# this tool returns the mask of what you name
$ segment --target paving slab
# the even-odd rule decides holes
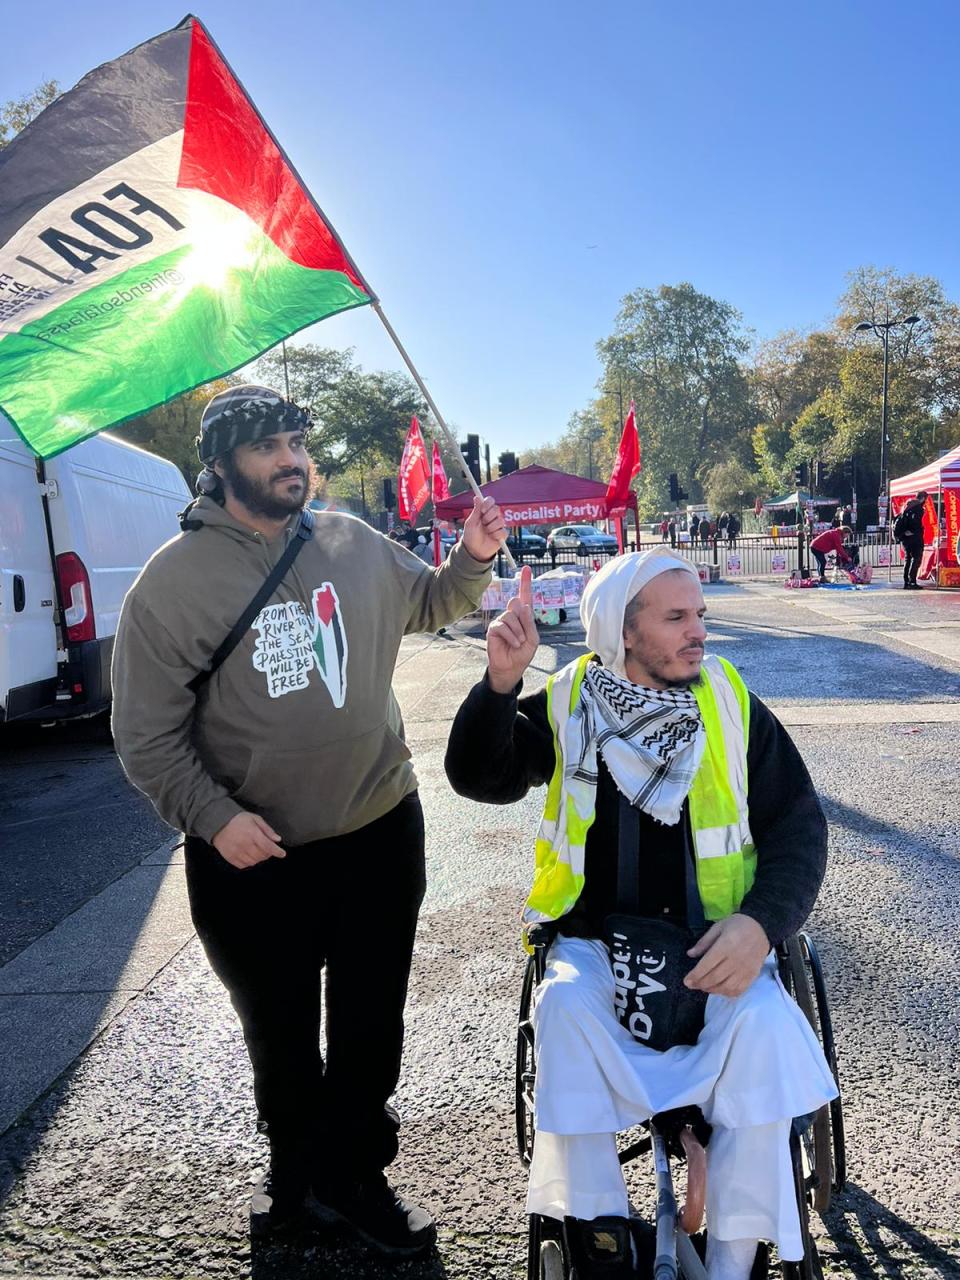
[[[0,969],[0,1133],[37,1097],[42,1094],[134,996],[143,990],[193,935],[182,865],[141,865],[123,875]]]
[[[889,638],[933,654],[947,658],[960,663],[960,635],[955,629],[939,627],[928,627],[913,631],[906,634],[902,632],[888,633]]]

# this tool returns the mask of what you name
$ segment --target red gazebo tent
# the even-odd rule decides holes
[[[582,523],[611,518],[623,518],[623,510],[609,511],[606,501],[607,484],[532,464],[480,487],[484,495],[493,498],[500,506],[506,526]],[[447,521],[463,521],[473,506],[473,494],[468,491],[435,504],[436,519]],[[635,522],[637,517],[636,495],[631,492],[627,509],[633,509]]]
[[[897,515],[908,500],[924,489],[929,494],[924,513],[924,539],[926,546],[921,571],[923,578],[934,574],[938,586],[960,587],[960,445],[937,460],[909,474],[892,480],[890,486],[892,514]],[[938,527],[938,513],[944,518],[945,531],[941,536]]]

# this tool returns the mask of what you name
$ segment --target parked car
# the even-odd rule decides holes
[[[586,553],[615,554],[619,550],[616,538],[588,525],[568,525],[553,530],[547,537],[547,548],[559,550],[571,550]]]
[[[542,536],[522,530],[518,541],[516,534],[510,534],[506,541],[507,548],[514,554],[522,554],[530,556],[541,556],[547,551],[547,540]]]
[[[0,722],[31,719],[50,720],[99,713],[111,701],[110,664],[118,618],[125,594],[152,553],[179,532],[178,513],[192,497],[176,465],[105,433],[71,448],[42,464],[16,437],[10,422],[0,413]]]
[[[447,551],[456,543],[458,535],[448,529],[440,529],[441,546]],[[432,526],[424,526],[416,528],[415,532],[418,537],[422,536],[432,543],[433,535],[433,530]]]

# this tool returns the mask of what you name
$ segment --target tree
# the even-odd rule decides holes
[[[703,483],[705,501],[713,513],[735,511],[739,514],[745,502],[751,508],[757,492],[757,476],[740,462],[735,460],[715,464],[706,472]]]
[[[610,424],[613,387],[636,402],[638,428],[644,451],[644,470],[637,490],[643,513],[651,514],[663,507],[668,473],[675,471],[694,496],[709,468],[734,456],[747,465],[753,462],[751,434],[756,421],[748,383],[740,362],[749,347],[739,312],[730,305],[698,292],[690,283],[634,291],[623,298],[614,333],[596,345],[605,370],[601,381],[607,431],[615,449],[619,436],[619,398]]]
[[[353,350],[349,348],[343,351],[321,347],[315,344],[305,344],[298,346],[288,345],[276,347],[259,358],[253,369],[251,379],[289,396],[294,402],[312,412],[320,406],[323,399],[353,367]]]
[[[863,267],[849,275],[847,288],[838,305],[837,326],[849,344],[839,391],[832,404],[836,432],[833,449],[842,456],[860,455],[878,480],[882,376],[882,344],[870,333],[856,334],[856,324],[919,316],[920,323],[891,328],[889,338],[888,409],[891,475],[919,465],[956,440],[956,418],[960,405],[960,307],[946,299],[941,283],[932,277],[898,275],[889,269]]]
[[[44,80],[35,90],[17,99],[8,101],[0,107],[0,149],[7,144],[39,114],[42,110],[59,96],[60,90],[57,80]]]
[[[369,506],[372,493],[384,477],[395,475],[412,414],[425,416],[426,405],[410,378],[390,370],[367,373],[353,361],[353,352],[323,348],[315,344],[286,346],[286,369],[290,398],[310,411],[314,424],[307,445],[320,475],[323,492],[332,497],[359,499]],[[257,360],[250,377],[283,392],[285,388],[284,357],[279,347]]]

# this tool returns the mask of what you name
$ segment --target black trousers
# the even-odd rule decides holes
[[[906,540],[902,544],[905,555],[904,568],[904,584],[917,585],[917,578],[923,554],[923,543],[919,540]]]
[[[355,832],[289,849],[285,859],[272,858],[249,869],[236,870],[203,840],[186,838],[186,874],[193,921],[212,968],[224,984],[240,1020],[254,1075],[254,1093],[261,1123],[270,1137],[272,1154],[307,1159],[318,1172],[357,1174],[388,1165],[397,1153],[397,1123],[385,1106],[398,1081],[404,1032],[403,1015],[417,919],[425,888],[423,815],[415,793],[382,818]],[[322,1006],[326,1021],[326,1056],[320,1050]]]

